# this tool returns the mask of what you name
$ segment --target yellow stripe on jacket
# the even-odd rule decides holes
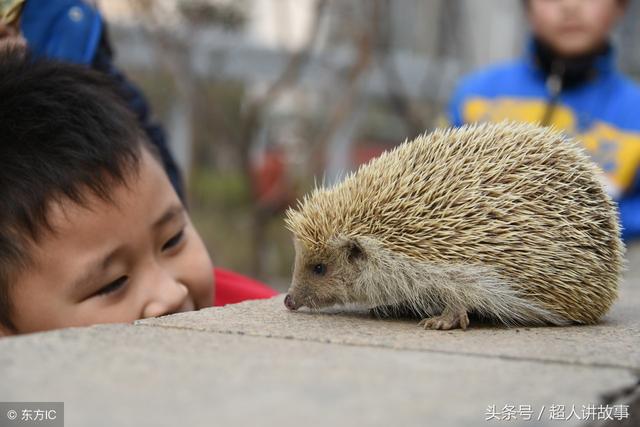
[[[640,133],[625,131],[605,122],[596,120],[592,126],[585,132],[577,132],[576,127],[577,120],[572,110],[562,105],[556,105],[550,123],[554,127],[579,140],[591,157],[603,170],[614,187],[611,192],[620,194],[631,186],[640,162]],[[547,103],[534,99],[519,99],[509,98],[491,99],[475,97],[465,101],[462,112],[465,123],[488,121],[495,122],[506,120],[512,120],[531,123],[539,123],[547,108]]]

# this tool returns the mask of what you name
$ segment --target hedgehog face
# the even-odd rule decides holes
[[[357,290],[356,284],[365,260],[364,252],[355,239],[337,238],[332,240],[322,248],[309,249],[299,239],[294,239],[296,254],[292,283],[284,304],[292,311],[304,306],[315,309],[341,304],[362,302]]]

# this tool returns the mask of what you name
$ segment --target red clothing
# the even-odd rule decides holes
[[[236,273],[216,267],[214,268],[215,288],[213,306],[222,306],[247,300],[262,299],[273,297],[279,293],[262,283]]]

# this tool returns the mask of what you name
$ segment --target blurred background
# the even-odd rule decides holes
[[[513,0],[102,0],[97,3],[106,18],[118,66],[143,89],[159,122],[168,133],[168,141],[187,181],[189,208],[196,227],[201,233],[215,264],[261,279],[283,292],[288,287],[294,255],[290,233],[284,228],[284,211],[317,184],[336,182],[346,173],[386,149],[446,123],[444,110],[459,77],[481,66],[521,55],[528,34],[522,2]],[[634,0],[614,37],[620,68],[634,78],[640,79],[640,6]]]

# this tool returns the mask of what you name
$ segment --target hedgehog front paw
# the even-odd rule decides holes
[[[452,309],[446,308],[441,315],[423,319],[419,322],[419,326],[421,326],[425,329],[429,329],[446,330],[458,328],[462,328],[464,330],[469,326],[469,320],[466,309]]]

